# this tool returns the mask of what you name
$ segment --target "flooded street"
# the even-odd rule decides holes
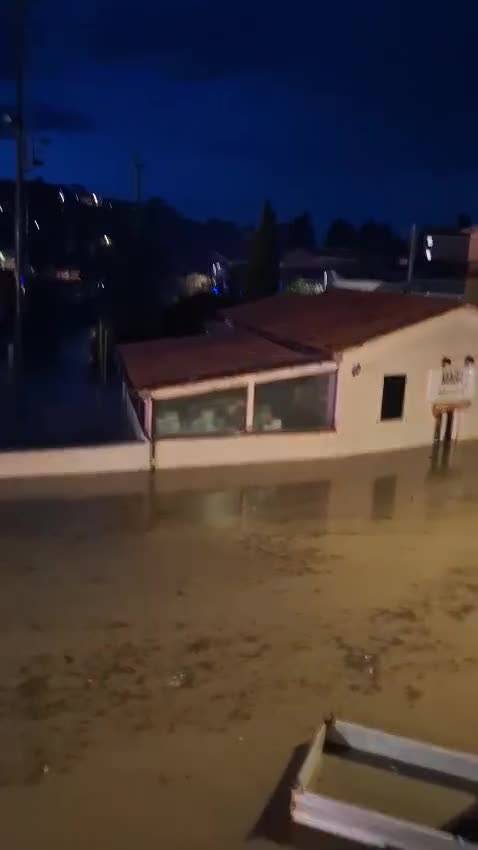
[[[0,447],[5,450],[105,444],[123,441],[135,441],[135,432],[127,415],[122,392],[121,376],[114,363],[109,364],[108,379],[104,380],[91,362],[92,354],[91,333],[98,328],[91,318],[62,313],[65,324],[54,325],[50,316],[50,322],[31,329],[22,353],[24,357],[17,377],[9,367],[6,344],[0,339],[0,391],[2,395],[2,416],[0,420]]]
[[[478,445],[467,444],[456,451],[447,470],[430,471],[429,451],[255,470],[157,474],[154,486],[148,476],[6,483],[0,489],[0,527],[2,538],[0,617],[0,832],[2,846],[14,850],[87,850],[109,847],[113,850],[232,850],[274,847],[263,829],[287,846],[294,839],[274,817],[260,817],[294,753],[327,713],[448,746],[478,752],[476,709],[478,694]]]

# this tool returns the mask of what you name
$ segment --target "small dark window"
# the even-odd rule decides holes
[[[381,412],[381,420],[386,420],[401,419],[403,414],[404,401],[406,382],[406,375],[388,375],[384,377],[383,388]]]

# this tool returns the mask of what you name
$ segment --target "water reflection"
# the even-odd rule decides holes
[[[448,441],[441,443],[436,441],[433,443],[430,461],[430,476],[446,474],[450,467],[451,469],[454,446],[452,442]]]
[[[474,505],[478,500],[478,444],[465,444],[440,459],[440,466],[431,471],[430,450],[372,456],[314,464],[284,464],[263,468],[196,471],[194,475],[157,473],[125,476],[105,476],[77,479],[28,482],[0,482],[0,532],[7,535],[48,533],[54,525],[59,536],[72,529],[80,537],[98,534],[133,534],[190,524],[213,528],[254,527],[263,524],[295,524],[294,532],[305,524],[327,531],[336,523],[368,523],[386,520],[397,523],[427,520]]]
[[[220,489],[214,487],[216,473],[211,469],[199,482],[203,488],[195,492],[183,485],[176,493],[168,490],[175,485],[169,480],[167,488],[162,487],[160,472],[157,476],[154,511],[156,518],[201,522],[207,525],[224,525],[237,523],[264,523],[311,522],[325,526],[336,521],[393,521],[428,519],[455,509],[458,503],[478,498],[478,444],[465,444],[457,449],[442,446],[438,466],[431,465],[430,449],[333,461],[315,465],[281,465],[268,470],[249,470],[249,482],[245,479],[243,470],[229,470],[229,487],[224,487],[223,476]]]
[[[397,476],[395,475],[377,477],[373,483],[372,506],[372,519],[378,520],[385,519],[390,519],[394,516],[397,488]]]
[[[273,522],[285,522],[297,519],[326,519],[329,507],[331,487],[331,480],[311,482],[267,488],[250,488],[245,491],[245,509],[258,520],[264,519]]]

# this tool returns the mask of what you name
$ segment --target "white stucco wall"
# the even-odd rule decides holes
[[[473,356],[478,364],[478,309],[464,306],[452,312],[371,341],[363,346],[345,352],[339,367],[337,391],[336,430],[330,432],[295,434],[280,433],[252,434],[227,437],[165,439],[156,443],[156,468],[201,467],[352,456],[370,452],[381,452],[432,444],[434,420],[427,396],[428,370],[440,367],[444,355],[461,366],[467,354]],[[407,378],[403,420],[380,422],[383,379],[386,374],[405,374]],[[458,416],[458,439],[478,438],[478,402],[475,398],[470,409]],[[351,368],[360,363],[360,374],[354,377]]]
[[[336,418],[338,454],[356,454],[373,451],[385,451],[431,444],[435,423],[427,393],[429,371],[440,367],[443,356],[449,357],[454,365],[463,366],[466,355],[473,355],[478,365],[478,309],[464,306],[457,310],[370,342],[360,348],[347,351],[340,366]],[[407,376],[403,419],[380,422],[383,380],[386,374],[403,374]],[[456,416],[459,439],[478,437],[478,402],[476,397],[470,409]],[[352,367],[359,363],[362,369],[357,377],[352,376]]]
[[[83,447],[14,451],[0,452],[0,479],[26,478],[77,475],[88,475],[101,473],[146,471],[150,468],[150,443],[145,441]]]

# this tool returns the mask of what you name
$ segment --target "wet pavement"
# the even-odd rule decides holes
[[[469,443],[451,454],[448,468],[431,468],[429,451],[311,464],[188,473],[14,483],[0,485],[0,528],[2,539],[0,614],[0,820],[3,845],[12,850],[101,847],[217,850],[282,846],[342,847],[344,843],[299,836],[286,821],[289,780],[274,795],[288,765],[326,713],[477,753],[478,656],[476,634],[478,619],[478,446]]]

